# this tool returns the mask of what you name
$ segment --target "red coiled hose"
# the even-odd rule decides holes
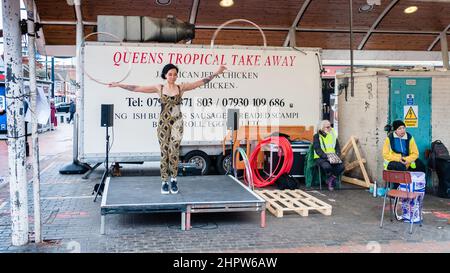
[[[250,165],[253,176],[254,186],[258,188],[265,187],[270,185],[274,183],[282,174],[289,173],[292,167],[293,161],[293,153],[291,145],[289,141],[285,137],[271,136],[259,142],[255,149],[252,153],[250,159]],[[283,164],[280,169],[276,174],[276,172],[280,164],[281,160],[279,160],[277,166],[274,170],[275,175],[270,175],[267,179],[263,179],[260,174],[258,170],[257,162],[257,158],[262,146],[270,144],[274,144],[278,146],[281,151],[281,155],[284,156]]]

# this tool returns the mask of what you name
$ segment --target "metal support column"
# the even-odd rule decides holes
[[[28,39],[29,69],[31,105],[30,107],[32,120],[32,148],[33,146],[32,158],[33,174],[32,178],[33,184],[33,196],[34,218],[34,227],[35,243],[39,243],[42,242],[41,229],[41,219],[40,196],[40,178],[39,155],[38,123],[37,116],[37,97],[36,76],[35,31],[35,27],[33,5],[33,0],[26,0],[27,17]]]
[[[443,66],[447,71],[450,70],[449,57],[448,45],[447,40],[447,36],[446,32],[442,32],[440,35],[440,40],[442,56]]]
[[[25,152],[26,148],[25,139],[24,105],[23,101],[24,97],[24,92],[22,78],[21,32],[19,27],[20,15],[20,1],[12,0],[3,0],[3,12],[2,17],[3,22],[5,75],[6,104],[7,118],[8,153],[9,173],[10,199],[11,208],[12,245],[19,246],[27,244],[29,239],[28,236],[29,227],[28,220],[28,202],[26,172],[26,161]]]
[[[82,103],[81,99],[83,90],[82,79],[82,64],[80,50],[83,40],[84,35],[82,18],[81,9],[81,0],[75,0],[74,3],[76,14],[77,19],[76,26],[76,58],[77,62],[76,69],[76,111],[75,115],[73,130],[73,162],[63,167],[59,172],[63,174],[83,174],[87,172],[90,168],[78,161],[78,139],[79,133],[80,122],[84,119],[78,113],[82,113]]]

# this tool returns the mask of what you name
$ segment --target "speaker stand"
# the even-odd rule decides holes
[[[231,143],[231,162],[229,170],[227,173],[232,175],[235,173],[234,170],[234,160],[235,156],[234,149],[234,131],[238,129],[237,114],[237,112],[234,112],[233,115],[233,120],[231,130],[231,135],[230,139]]]
[[[106,165],[105,166],[105,170],[102,176],[102,178],[98,188],[97,189],[96,194],[94,200],[95,203],[100,192],[104,193],[102,188],[104,184],[107,177],[109,177],[110,174],[109,169],[109,128],[108,126],[104,127],[106,128],[106,157],[105,161]]]

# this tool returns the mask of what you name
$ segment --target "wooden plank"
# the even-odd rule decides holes
[[[360,162],[357,160],[354,161],[350,163],[346,164],[345,169],[345,171],[349,171],[353,169],[358,166]],[[361,162],[366,163],[366,160],[364,159],[361,160],[363,161]]]
[[[303,196],[303,198],[308,198],[314,200],[314,201],[322,206],[326,207],[330,207],[331,208],[332,206],[325,202],[305,192],[300,190],[295,190],[295,193]]]
[[[277,192],[275,196],[274,201],[276,201],[284,205],[286,207],[282,209],[295,209],[295,207],[293,207],[292,202],[288,199],[286,199],[284,195],[282,193],[278,192]]]
[[[306,203],[311,206],[307,208],[309,209],[307,210],[316,210],[325,215],[331,215],[331,205],[328,204],[322,201],[321,200],[309,195],[308,197],[299,200],[302,202]],[[309,194],[307,194],[303,192],[299,193],[300,192],[295,192],[298,194],[303,194],[307,195]],[[300,190],[295,190],[298,191]]]
[[[273,206],[277,208],[277,209],[282,211],[286,209],[287,208],[283,207],[279,204],[280,203],[284,205],[288,207],[285,203],[281,201],[277,194],[277,192],[270,191],[266,191],[265,193],[268,198],[267,200],[270,201]],[[280,202],[278,203],[276,202]]]
[[[359,162],[360,167],[363,174],[364,179],[366,184],[366,187],[370,187],[370,180],[367,173],[365,169],[365,167],[362,161],[362,157],[361,156],[358,148],[356,142],[355,138],[351,137],[353,138],[351,138],[355,154]]]
[[[287,195],[287,192],[280,192],[280,197],[284,197],[287,202],[291,202],[286,205],[292,210],[302,216],[308,216],[309,210],[303,203],[299,202],[292,197]],[[294,205],[297,205],[297,207],[294,207]]]
[[[347,140],[347,142],[341,150],[341,152],[342,158],[346,158],[344,157],[348,154],[347,153],[352,146],[350,145],[352,144],[351,139],[354,137],[352,136],[348,142]]]
[[[344,183],[345,182],[353,184],[363,187],[370,188],[370,183],[368,186],[366,182],[366,181],[354,178],[353,178],[346,176],[342,176],[341,179]]]
[[[262,190],[264,191],[257,191],[257,192],[261,197],[267,201],[267,202],[266,206],[269,211],[277,217],[282,217],[283,215],[283,208],[278,204],[274,202],[272,196],[270,192],[266,190]]]
[[[268,202],[267,205],[267,209],[274,215],[279,218],[282,217],[283,217],[283,210],[280,210],[272,207],[272,203],[270,202]]]

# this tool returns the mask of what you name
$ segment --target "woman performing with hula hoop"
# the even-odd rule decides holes
[[[176,84],[179,70],[178,67],[172,64],[166,64],[162,70],[161,77],[168,82],[163,85],[142,86],[134,85],[129,85],[115,82],[107,84],[110,87],[119,87],[133,92],[152,93],[158,93],[161,101],[161,112],[157,129],[157,135],[160,146],[161,154],[161,177],[162,181],[161,194],[178,193],[177,179],[180,143],[183,135],[183,121],[180,106],[181,106],[182,96],[185,92],[193,90],[209,82],[215,77],[223,73],[226,67],[221,65],[215,73],[203,79],[189,83]],[[170,186],[167,180],[171,175]]]

